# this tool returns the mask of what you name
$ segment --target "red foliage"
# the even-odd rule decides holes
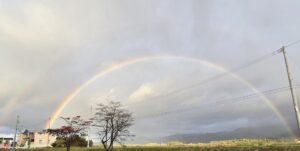
[[[61,128],[53,129],[48,129],[47,132],[52,135],[59,137],[65,140],[65,144],[67,148],[68,151],[70,150],[70,147],[72,143],[73,137],[77,136],[81,136],[85,135],[85,129],[93,122],[89,121],[82,120],[80,116],[76,116],[71,118],[69,117],[65,117],[67,118],[61,117],[66,123],[66,126],[62,126]]]

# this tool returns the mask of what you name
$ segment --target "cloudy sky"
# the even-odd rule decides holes
[[[45,0],[34,1],[10,0],[0,0],[0,134],[7,135],[11,134],[15,125],[16,116],[20,115],[21,129],[42,129],[47,120],[54,112],[62,100],[79,86],[98,72],[105,71],[109,66],[132,60],[135,58],[157,56],[156,59],[150,59],[125,65],[100,77],[83,89],[64,109],[60,115],[65,116],[81,115],[85,117],[89,116],[91,107],[98,103],[105,102],[105,98],[109,97],[121,101],[126,107],[132,111],[136,119],[132,132],[140,138],[155,138],[174,134],[215,132],[232,130],[244,127],[279,126],[285,126],[271,108],[259,97],[232,99],[254,93],[253,88],[233,76],[227,75],[211,80],[206,80],[225,72],[215,66],[231,69],[244,65],[283,46],[300,39],[299,0],[229,0],[187,0],[183,1],[175,0],[103,0],[99,1]],[[257,90],[262,91],[284,87],[288,85],[282,54],[277,54],[258,63],[233,73],[253,85]],[[290,95],[288,91],[284,91],[267,96],[292,128],[296,126]],[[300,45],[294,45],[286,48],[295,84],[300,84],[300,51]],[[61,121],[57,120],[54,126],[60,125]],[[203,63],[203,59],[209,63]]]

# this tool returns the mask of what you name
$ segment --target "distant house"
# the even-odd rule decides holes
[[[7,137],[0,137],[0,148],[9,148],[12,144],[13,142],[13,138]]]
[[[30,146],[34,141],[34,132],[31,132],[27,130],[23,131],[25,132],[19,134],[18,136],[17,145],[19,147],[30,148]]]
[[[36,148],[47,147],[51,147],[51,144],[55,142],[56,140],[56,136],[50,135],[45,130],[41,131],[37,131],[33,132],[26,130],[23,133],[19,134],[17,143],[18,145],[18,147],[27,148]]]

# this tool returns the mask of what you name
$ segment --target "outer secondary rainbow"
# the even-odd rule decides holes
[[[49,128],[49,124],[52,127],[58,117],[65,107],[84,89],[99,78],[104,76],[112,72],[120,69],[127,66],[148,61],[152,61],[158,59],[164,59],[185,60],[202,64],[215,69],[219,71],[227,73],[232,77],[239,81],[243,84],[248,87],[254,92],[259,94],[261,99],[269,106],[279,119],[284,125],[290,134],[290,135],[294,136],[292,130],[283,116],[280,112],[269,99],[252,85],[252,84],[235,74],[230,72],[223,67],[219,65],[203,60],[197,58],[184,56],[180,56],[166,55],[158,56],[152,55],[154,56],[144,56],[128,59],[115,64],[111,65],[97,73],[90,78],[74,89],[71,93],[61,100],[61,102],[52,115],[50,120],[45,124],[45,128]]]

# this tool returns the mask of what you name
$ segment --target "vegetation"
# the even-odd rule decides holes
[[[139,147],[121,148],[116,148],[113,150],[120,151],[298,151],[300,150],[300,146],[264,146],[266,147],[261,146],[259,147]],[[84,148],[72,148],[73,151],[104,151],[104,149],[102,148],[92,148],[88,149]],[[47,149],[40,149],[22,150],[25,151],[64,151],[64,149],[60,148],[49,148]]]
[[[116,142],[120,144],[132,136],[129,131],[129,127],[133,125],[134,120],[131,113],[127,110],[122,108],[122,106],[120,102],[116,102],[109,100],[108,104],[98,104],[97,111],[94,118],[93,122],[94,122],[93,126],[97,128],[97,132],[99,136],[101,142],[105,151],[112,151],[114,146],[115,141]]]
[[[64,145],[62,146],[66,147],[67,151],[70,151],[71,145],[75,145],[74,144],[77,139],[79,135],[81,136],[85,134],[85,130],[87,127],[91,122],[89,121],[85,121],[78,116],[71,118],[62,118],[66,123],[66,125],[61,127],[62,128],[54,129],[48,129],[48,132],[52,135],[57,136],[60,140],[57,141],[57,143],[64,143]],[[59,144],[55,144],[53,145],[57,145]],[[60,147],[62,147],[61,145]]]
[[[71,146],[78,147],[86,147],[88,143],[86,139],[81,137],[77,135],[75,135],[70,142],[71,142]],[[65,146],[66,142],[65,144],[65,139],[58,137],[57,137],[55,142],[53,143],[52,144],[53,147],[67,147]],[[90,139],[90,144],[88,145],[92,146],[93,144],[93,143]]]
[[[150,145],[129,145],[126,147],[121,146],[117,146],[113,149],[119,151],[283,151],[281,150],[288,151],[296,151],[300,150],[300,143],[296,140],[281,140],[261,139],[243,139],[239,140],[216,141],[208,143],[188,144],[182,144],[176,141],[161,145],[162,144],[157,144],[153,143]],[[104,151],[103,147],[94,147],[92,148],[72,148],[73,151]],[[65,149],[59,148],[42,148],[44,149],[39,149],[23,150],[26,151],[62,151]]]
[[[169,146],[182,146],[185,144],[183,142],[179,141],[171,141],[166,144]]]

